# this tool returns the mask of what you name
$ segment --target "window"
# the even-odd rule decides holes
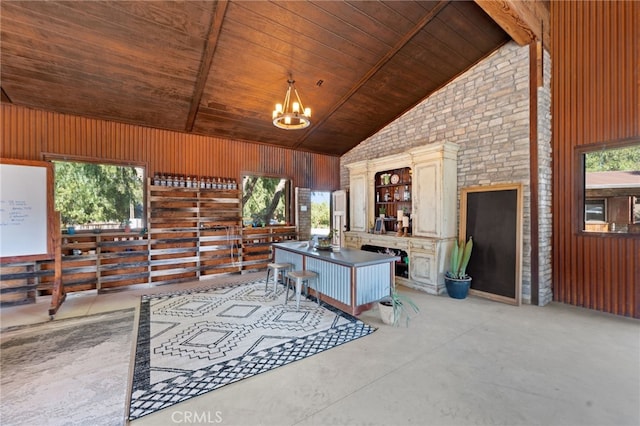
[[[606,199],[587,199],[585,203],[585,222],[593,221],[606,222]]]
[[[640,207],[638,203],[640,196],[640,142],[628,143],[616,144],[603,144],[596,147],[586,147],[578,151],[583,165],[584,181],[582,197],[584,208],[582,230],[587,232],[628,233],[635,233],[640,232]]]
[[[330,214],[330,202],[331,192],[311,191],[311,235],[327,236],[330,231],[330,225],[331,221]]]
[[[55,209],[60,211],[63,227],[73,226],[80,230],[120,229],[128,225],[134,228],[145,228],[144,219],[145,215],[144,206],[144,168],[140,167],[111,164],[103,164],[75,161],[63,161],[53,160],[55,174]]]
[[[243,225],[248,226],[260,227],[258,226],[284,225],[290,223],[290,180],[278,177],[271,177],[249,176],[243,176],[242,188],[243,192],[242,200],[243,212]]]

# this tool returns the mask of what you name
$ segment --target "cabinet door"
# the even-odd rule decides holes
[[[366,174],[357,174],[351,175],[350,182],[350,230],[352,231],[367,232],[367,212],[366,208],[367,204],[367,199],[366,195],[367,191],[367,181]]]
[[[334,237],[332,244],[342,246],[344,245],[344,233],[347,223],[346,224],[347,212],[346,213],[347,206],[346,191],[342,190],[332,192],[332,227],[338,230],[339,234]]]
[[[438,162],[434,161],[415,165],[414,170],[413,188],[414,194],[413,202],[415,215],[413,219],[413,235],[420,236],[438,237],[439,233],[440,217],[442,209],[441,184],[440,185],[441,175],[440,166]]]

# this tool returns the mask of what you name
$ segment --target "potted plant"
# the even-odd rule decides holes
[[[471,254],[473,246],[473,241],[471,235],[467,242],[461,241],[456,241],[451,254],[450,269],[444,276],[447,292],[451,298],[462,299],[466,298],[469,290],[472,278],[466,274],[466,270]]]
[[[325,249],[333,247],[332,246],[332,242],[334,235],[338,235],[338,230],[334,229],[330,229],[330,230],[327,236],[318,237],[318,247]]]
[[[379,216],[380,218],[384,218],[386,213],[386,208],[384,207],[380,207],[379,210]]]
[[[394,282],[390,295],[379,301],[378,305],[382,321],[386,324],[395,326],[399,326],[401,317],[404,315],[406,319],[406,325],[408,326],[412,311],[416,314],[420,312],[418,307],[409,296],[400,293],[396,290]]]

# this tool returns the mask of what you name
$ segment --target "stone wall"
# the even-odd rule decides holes
[[[341,188],[349,188],[349,173],[345,165],[357,161],[376,158],[405,151],[411,147],[440,142],[453,142],[460,146],[458,157],[458,196],[461,188],[502,183],[521,183],[523,187],[524,210],[523,235],[522,302],[531,303],[531,265],[529,141],[529,48],[510,42],[431,96],[341,157]],[[540,108],[541,120],[548,123],[539,124],[545,142],[539,150],[544,159],[540,160],[541,174],[545,178],[540,187],[548,192],[540,205],[540,209],[550,209],[550,128],[549,105],[545,104]],[[545,78],[542,100],[550,104],[548,83]],[[551,240],[546,232],[550,219],[544,221],[544,238]],[[545,257],[544,270],[544,279],[550,280]],[[551,241],[545,241],[544,252],[546,256]],[[547,302],[546,294],[539,300]],[[551,62],[545,58],[545,64]]]
[[[538,206],[539,233],[538,237],[539,251],[539,281],[538,304],[542,306],[552,301],[553,295],[552,284],[552,198],[551,131],[551,59],[549,53],[545,51],[543,59],[544,86],[538,89],[538,180],[539,189]]]

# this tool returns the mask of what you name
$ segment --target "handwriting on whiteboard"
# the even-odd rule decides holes
[[[32,208],[28,201],[22,200],[8,199],[10,200],[0,200],[0,226],[6,227],[7,226],[20,226],[24,223],[27,222],[31,214]]]

